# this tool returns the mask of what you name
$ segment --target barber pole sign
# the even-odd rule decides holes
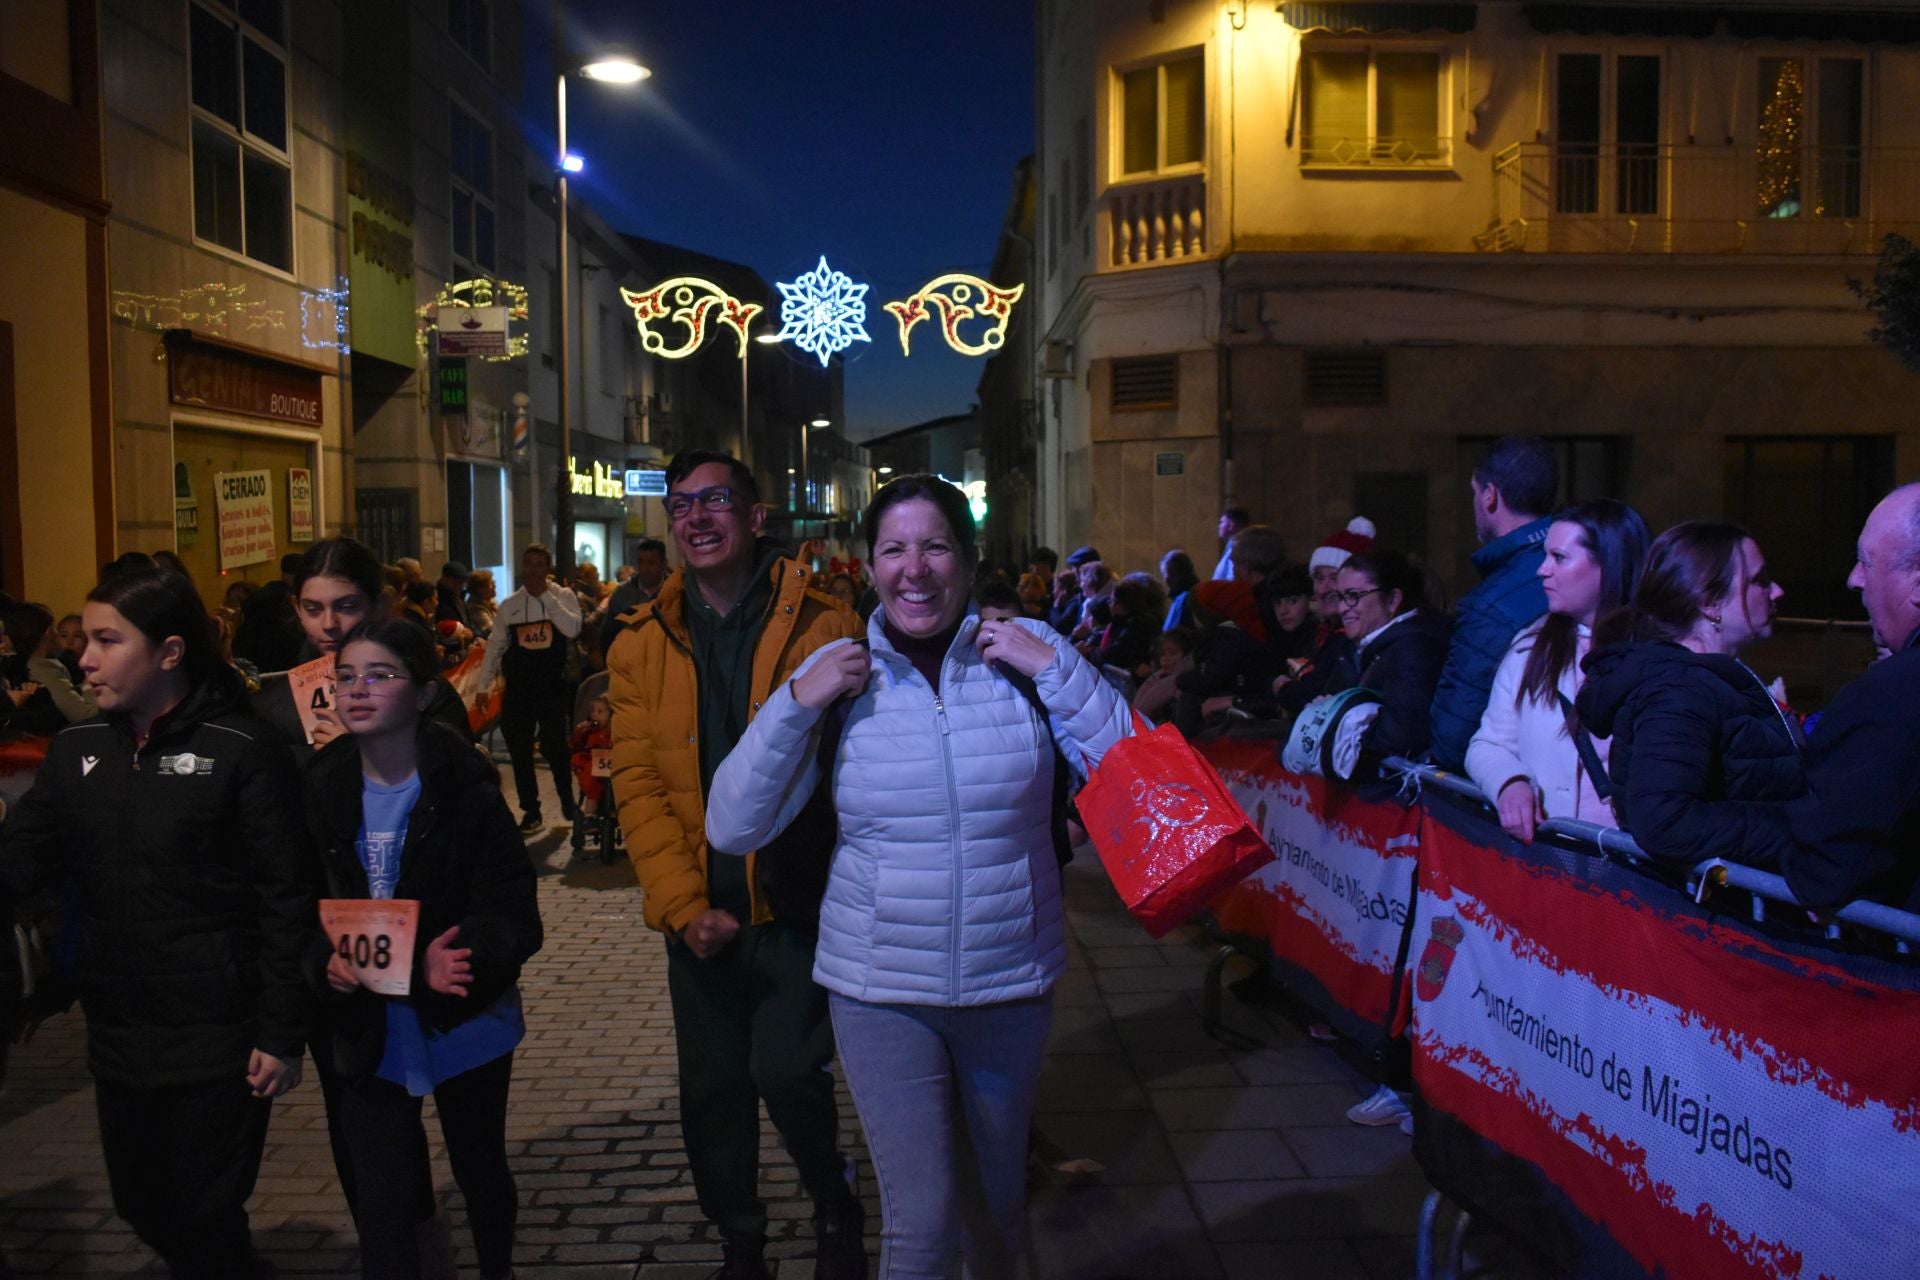
[[[1215,900],[1209,912],[1224,934],[1252,940],[1271,952],[1279,977],[1337,1030],[1372,1050],[1382,1046],[1395,1034],[1398,963],[1409,922],[1420,833],[1420,809],[1399,803],[1388,788],[1357,789],[1285,771],[1274,760],[1272,741],[1224,741],[1208,744],[1203,751],[1273,851],[1276,858]]]
[[[1891,1280],[1914,1275],[1920,1262],[1920,975],[1909,965],[1802,946],[1694,906],[1671,888],[1603,858],[1511,842],[1489,820],[1428,797],[1411,952],[1413,1073],[1420,1106],[1416,1154],[1438,1187],[1550,1254],[1555,1265],[1574,1275]]]

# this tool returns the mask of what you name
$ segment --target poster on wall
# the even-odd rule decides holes
[[[289,541],[295,544],[311,543],[314,539],[313,475],[310,468],[289,467],[287,473]]]
[[[271,493],[271,472],[266,469],[240,472],[219,472],[214,477],[221,571],[274,559],[276,542]]]
[[[192,486],[191,478],[186,462],[175,463],[175,524],[176,546],[179,550],[189,549],[196,544],[199,525],[199,508]]]

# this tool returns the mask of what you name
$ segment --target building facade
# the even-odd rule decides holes
[[[1753,527],[1798,611],[1828,616],[1852,603],[1835,581],[1870,496],[1920,472],[1911,375],[1867,339],[1873,321],[1847,284],[1871,273],[1884,234],[1920,227],[1920,34],[1910,7],[1836,16],[1812,5],[1561,6],[1508,3],[1259,3],[1171,0],[1116,11],[1092,0],[1042,0],[1038,7],[1039,110],[1036,392],[1043,418],[1039,531],[1056,546],[1093,541],[1115,562],[1149,566],[1165,548],[1184,545],[1206,570],[1220,505],[1244,504],[1301,552],[1355,513],[1373,518],[1385,543],[1424,555],[1460,584],[1472,542],[1466,480],[1483,441],[1513,431],[1552,436],[1562,451],[1565,499],[1610,494],[1632,500],[1656,528],[1688,516],[1728,516]]]

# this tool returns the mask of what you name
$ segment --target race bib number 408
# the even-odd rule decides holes
[[[319,904],[321,922],[333,950],[367,989],[383,995],[408,996],[421,906],[417,900],[387,899],[322,899]]]

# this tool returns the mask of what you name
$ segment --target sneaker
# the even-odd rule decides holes
[[[519,832],[524,836],[531,836],[539,834],[544,828],[544,823],[538,811],[530,811],[524,815],[518,826]]]
[[[861,1201],[854,1199],[843,1205],[828,1209],[816,1209],[813,1220],[816,1243],[815,1280],[867,1280],[868,1262],[864,1241],[865,1212]]]
[[[1399,1123],[1400,1132],[1409,1137],[1413,1137],[1415,1131],[1413,1114],[1409,1111],[1407,1115],[1403,1117]]]
[[[1401,1095],[1389,1087],[1381,1086],[1372,1096],[1347,1110],[1346,1117],[1350,1122],[1361,1125],[1378,1127],[1398,1124],[1404,1118],[1411,1116],[1410,1106]]]
[[[723,1244],[724,1260],[720,1268],[711,1273],[705,1280],[773,1280],[764,1258],[764,1241],[742,1242],[728,1241]]]
[[[1337,1042],[1340,1038],[1330,1025],[1322,1021],[1315,1021],[1308,1022],[1307,1033],[1313,1040],[1323,1042]]]

